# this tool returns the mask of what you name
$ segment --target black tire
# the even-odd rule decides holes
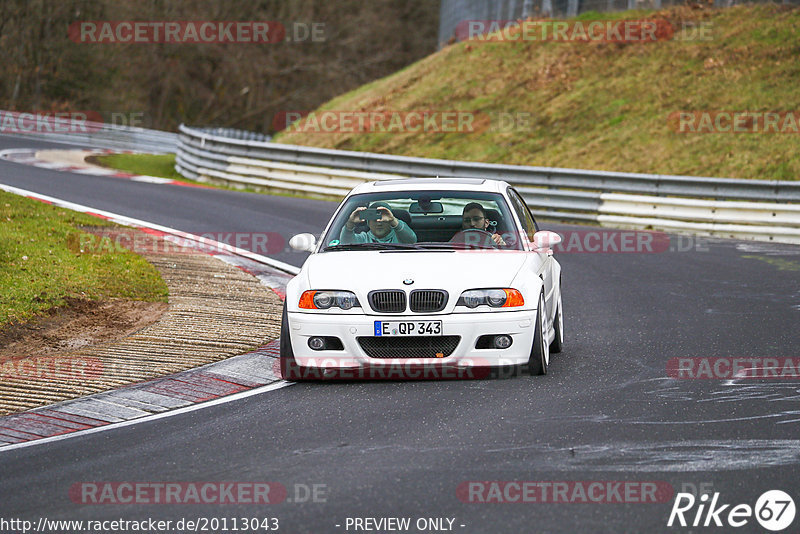
[[[563,329],[562,300],[560,288],[559,289],[559,298],[557,304],[556,313],[554,316],[553,326],[555,334],[553,342],[550,345],[550,353],[559,353],[563,350],[564,338]]]
[[[281,379],[292,381],[302,381],[301,373],[294,356],[289,331],[287,305],[284,302],[282,317],[279,351]]]
[[[539,298],[534,335],[531,351],[528,364],[528,370],[531,375],[543,375],[547,374],[549,362],[549,345],[544,342],[543,331],[544,333],[543,323],[547,320],[544,308],[544,297],[542,292]]]

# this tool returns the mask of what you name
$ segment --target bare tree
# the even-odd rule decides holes
[[[333,97],[375,79],[386,76],[435,50],[439,6],[436,0],[338,0],[263,0],[252,2],[234,2],[222,0],[61,0],[3,0],[0,4],[0,47],[6,54],[0,69],[0,108],[35,110],[66,109],[144,113],[148,127],[175,129],[179,123],[228,126],[269,132],[274,113],[287,110],[311,110]],[[71,23],[94,20],[183,21],[277,21],[284,25],[291,40],[268,44],[215,43],[203,44],[170,44],[82,43],[69,40],[68,29]],[[323,28],[323,42],[294,40],[314,23]]]

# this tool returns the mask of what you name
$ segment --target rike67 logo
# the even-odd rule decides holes
[[[772,531],[781,531],[791,525],[795,517],[796,509],[792,497],[782,490],[770,490],[762,494],[757,500],[754,507],[743,503],[734,505],[720,502],[720,493],[716,492],[711,496],[704,494],[697,498],[692,493],[677,493],[667,524],[668,527],[676,526],[707,527],[729,527],[738,528],[746,525],[754,518],[762,528]]]

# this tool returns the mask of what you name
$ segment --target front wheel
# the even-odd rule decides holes
[[[546,331],[546,324],[547,318],[544,306],[544,294],[540,293],[533,341],[528,364],[529,373],[532,375],[546,375],[549,363],[549,344],[545,342],[544,335]]]
[[[284,302],[281,326],[280,340],[279,345],[280,349],[279,354],[281,379],[292,381],[297,381],[301,380],[301,374],[293,353],[291,342],[287,307]]]
[[[550,346],[550,353],[559,353],[563,350],[564,339],[562,301],[561,292],[559,287],[559,296],[557,304],[556,312],[553,323],[554,331],[554,339]]]

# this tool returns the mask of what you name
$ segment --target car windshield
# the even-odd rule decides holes
[[[500,194],[462,191],[404,191],[353,195],[346,200],[323,239],[321,251],[362,250],[380,250],[395,249],[399,250],[464,249],[519,250],[521,246],[515,223],[504,197]]]

